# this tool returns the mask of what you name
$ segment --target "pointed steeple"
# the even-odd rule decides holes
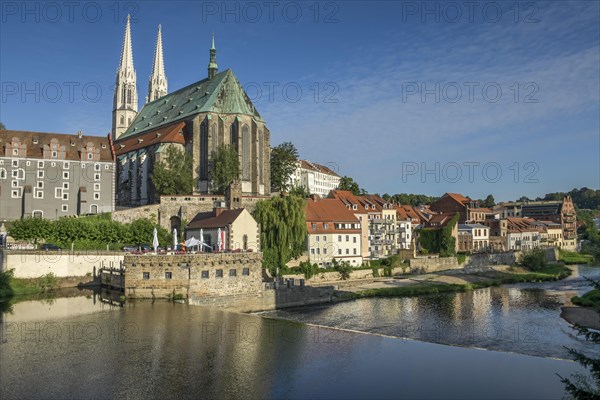
[[[164,67],[161,26],[160,24],[158,27],[158,33],[156,45],[152,70],[149,81],[148,88],[148,96],[146,99],[147,103],[153,101],[167,94],[168,89],[168,85]]]
[[[112,129],[113,139],[115,140],[125,132],[137,114],[138,108],[138,96],[136,82],[136,74],[133,63],[132,44],[130,21],[130,16],[128,15],[127,20],[122,48],[120,63],[117,71],[114,94],[113,111],[113,120]]]
[[[130,24],[130,15],[128,15],[127,20],[124,38],[121,55],[120,63],[119,68],[119,72],[125,72],[134,71],[132,49],[131,31]]]
[[[214,42],[214,32],[212,35],[212,45],[210,51],[210,58],[208,66],[208,78],[211,79],[215,76],[218,70],[218,67],[216,61],[216,50]]]

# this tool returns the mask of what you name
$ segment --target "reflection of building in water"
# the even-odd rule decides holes
[[[98,301],[94,302],[88,297],[83,296],[69,297],[50,299],[18,302],[12,306],[12,312],[5,315],[6,322],[37,322],[52,321],[63,318],[70,318],[83,315],[101,312],[111,307]]]

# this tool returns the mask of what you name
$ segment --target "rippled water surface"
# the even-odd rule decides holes
[[[14,304],[11,311],[0,315],[0,399],[60,398],[246,398],[251,399],[276,398],[562,398],[564,391],[556,373],[566,376],[580,370],[578,364],[568,361],[501,352],[479,350],[333,329],[290,321],[220,311],[162,301],[129,302],[122,308],[104,304],[91,294],[43,301],[27,301]],[[525,332],[508,348],[512,351],[555,354],[570,330],[555,316],[557,307],[569,290],[579,292],[584,284],[574,279],[562,286],[546,286],[544,291],[529,289],[525,286],[477,292],[463,298],[434,296],[410,299],[369,300],[272,314],[302,321],[400,336],[402,321],[407,321],[403,330],[416,337],[422,334],[414,327],[424,324],[421,333],[435,336],[436,341],[456,342],[445,328],[433,329],[426,322],[457,322],[460,328],[477,319],[502,326],[504,336],[513,323],[525,324],[531,319],[542,326]],[[472,342],[465,341],[463,333],[456,335],[462,344],[492,348],[503,342],[478,336],[481,323],[475,323]],[[528,333],[536,340],[521,345]]]
[[[342,328],[438,343],[505,351],[546,357],[569,358],[566,347],[572,347],[600,357],[600,348],[577,338],[575,332],[567,322],[560,318],[561,306],[571,304],[570,298],[592,289],[584,277],[600,278],[599,267],[577,266],[573,274],[565,280],[555,282],[518,284],[459,293],[451,293],[399,298],[372,298],[336,304],[332,306],[319,306],[276,311],[262,314],[267,316],[326,326]]]

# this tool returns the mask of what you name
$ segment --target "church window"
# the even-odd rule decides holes
[[[219,138],[218,136],[216,123],[211,124],[210,133],[212,141],[212,151],[215,152],[217,151],[219,144]]]
[[[249,129],[247,125],[244,125],[242,129],[242,178],[245,180],[250,180],[251,173],[251,169],[250,142],[251,141]]]
[[[238,135],[236,123],[235,122],[231,124],[230,131],[230,144],[238,153]]]
[[[200,179],[204,180],[208,180],[208,128],[206,123],[202,123],[200,129]]]
[[[263,137],[262,130],[258,132],[258,165],[259,183],[262,184],[264,183],[263,172],[264,151],[263,144]]]

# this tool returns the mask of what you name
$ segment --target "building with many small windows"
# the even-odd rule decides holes
[[[296,168],[293,174],[290,176],[289,181],[291,187],[304,187],[309,193],[325,197],[329,195],[330,191],[338,188],[341,177],[335,172],[328,167],[305,160],[298,160]]]
[[[309,263],[315,263],[322,267],[331,266],[334,258],[340,262],[345,261],[354,267],[360,266],[363,261],[361,250],[361,224],[358,218],[337,199],[323,199],[319,200],[315,197],[307,200],[305,210],[308,235],[307,244]]]
[[[56,219],[63,216],[93,214],[113,211],[115,195],[114,186],[114,153],[111,137],[85,136],[81,133],[75,134],[65,134],[4,130],[0,134],[0,220],[13,220],[29,216]]]

